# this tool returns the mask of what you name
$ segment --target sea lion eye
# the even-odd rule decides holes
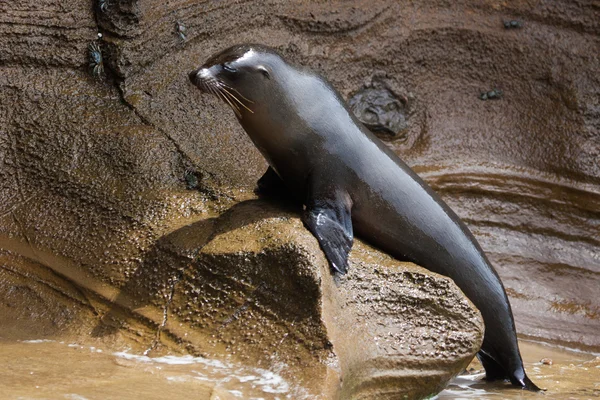
[[[228,72],[233,73],[237,72],[237,70],[228,63],[223,63],[222,66],[224,70]]]
[[[261,65],[260,64],[257,68],[257,70],[261,72],[265,77],[270,79],[270,75],[269,70],[265,67]]]

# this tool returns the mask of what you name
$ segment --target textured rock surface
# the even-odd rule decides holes
[[[483,335],[482,319],[471,303],[466,300],[451,280],[430,273],[409,263],[400,263],[358,242],[353,250],[350,264],[351,270],[329,294],[333,304],[337,306],[325,310],[331,319],[331,336],[342,367],[343,384],[340,398],[366,399],[426,398],[440,391],[454,374],[462,372],[466,367],[465,363],[479,348]]]
[[[246,196],[231,189],[249,190],[266,166],[226,107],[210,97],[203,96],[187,82],[187,73],[214,52],[234,43],[249,41],[275,46],[289,58],[322,72],[346,98],[378,80],[409,102],[408,129],[401,141],[388,143],[440,193],[472,229],[498,270],[510,294],[519,332],[539,338],[559,340],[571,346],[599,347],[600,227],[600,10],[595,0],[523,2],[465,1],[449,5],[442,2],[349,1],[331,4],[306,1],[239,2],[127,1],[111,2],[104,13],[88,1],[23,0],[0,3],[0,247],[12,252],[2,259],[4,279],[34,279],[14,276],[23,263],[48,268],[90,297],[83,303],[81,316],[120,295],[124,306],[113,311],[116,316],[127,315],[128,305],[149,300],[121,295],[119,286],[138,294],[144,289],[129,283],[152,255],[159,239],[180,227],[199,220],[207,220]],[[89,73],[87,47],[100,30],[107,77],[96,81]],[[153,330],[162,323],[163,314],[141,308],[137,315]],[[504,92],[502,100],[482,102],[478,93],[496,86]],[[42,329],[46,332],[70,326],[71,316],[52,311],[58,323]],[[190,170],[199,178],[199,192],[186,190],[186,172]],[[522,29],[505,30],[501,21],[511,19],[524,21]],[[164,303],[170,298],[169,284],[156,289],[162,296],[151,300]],[[178,270],[156,266],[167,279],[180,279]],[[185,24],[187,40],[183,42],[174,29],[177,20]],[[135,337],[139,327],[133,322],[121,330]],[[16,300],[17,291],[2,295]]]
[[[408,101],[406,98],[400,99],[391,92],[386,87],[378,87],[376,84],[372,87],[368,87],[353,95],[348,101],[350,109],[366,127],[372,131],[382,139],[387,140],[392,139],[401,140],[405,139],[405,134],[408,128],[405,116],[407,109]]]
[[[202,220],[175,230],[160,239],[133,275],[118,289],[77,275],[77,268],[62,270],[67,279],[44,277],[51,269],[40,266],[33,270],[13,261],[16,271],[0,269],[4,302],[0,306],[4,321],[0,336],[5,337],[26,328],[38,335],[52,336],[81,324],[76,334],[85,335],[90,331],[98,338],[125,340],[135,337],[142,347],[152,350],[185,348],[189,352],[217,358],[227,354],[231,359],[275,370],[295,385],[293,396],[307,395],[328,398],[341,394],[341,398],[422,398],[439,392],[453,376],[464,370],[480,346],[483,336],[483,322],[478,312],[449,279],[432,274],[410,263],[400,263],[357,241],[351,256],[350,273],[334,283],[317,242],[303,226],[296,214],[264,201],[251,200],[237,204],[219,218]],[[29,315],[12,315],[9,310],[22,310],[18,304],[28,304]],[[3,278],[24,273],[28,281]],[[43,315],[42,307],[55,313],[62,309],[61,315]],[[44,324],[59,325],[44,331]],[[18,326],[19,320],[25,320],[28,326]]]

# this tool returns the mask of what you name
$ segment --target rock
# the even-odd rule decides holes
[[[306,377],[306,368],[324,370],[324,365],[339,371],[342,381],[340,398],[423,398],[439,392],[448,381],[466,367],[481,345],[484,326],[479,313],[450,280],[411,264],[398,262],[357,240],[350,258],[350,272],[334,284],[328,265],[317,243],[296,215],[262,201],[248,201],[237,205],[217,220],[209,241],[201,247],[189,247],[189,237],[194,237],[196,229],[192,226],[169,235],[168,248],[181,254],[198,253],[183,271],[182,277],[175,288],[166,331],[182,322],[190,329],[216,338],[216,344],[225,344],[228,354],[242,355],[254,363],[301,365],[291,376]],[[331,391],[326,381],[311,384]]]
[[[43,338],[59,336],[67,331],[76,336],[86,336],[94,323],[94,314],[86,305],[85,295],[75,286],[43,265],[12,252],[0,249],[0,313],[3,322],[0,326],[0,338],[14,340],[36,340]]]
[[[0,336],[19,338],[19,329],[28,329],[36,339],[42,336],[87,338],[88,334],[105,343],[119,343],[148,352],[182,351],[217,359],[226,359],[251,366],[279,370],[280,375],[313,398],[423,398],[439,392],[447,382],[466,367],[479,348],[483,337],[483,322],[478,312],[451,280],[427,271],[413,264],[399,262],[357,240],[351,253],[349,273],[335,282],[316,240],[302,224],[296,212],[262,200],[249,200],[236,205],[220,216],[201,220],[174,230],[157,241],[135,271],[117,288],[81,272],[81,266],[63,264],[63,260],[51,261],[48,255],[36,254],[52,268],[25,260],[19,261],[4,253],[2,261],[14,263],[16,271],[6,268],[0,269],[0,313],[6,317],[0,329]],[[60,271],[60,278],[47,273],[53,270]],[[64,310],[55,314],[44,310]]]
[[[398,98],[388,89],[384,87],[367,87],[357,92],[348,100],[348,104],[355,115],[365,126],[381,138],[391,140],[406,140],[406,134],[408,130],[408,125],[406,121],[406,117],[407,109],[406,100],[402,101]]]

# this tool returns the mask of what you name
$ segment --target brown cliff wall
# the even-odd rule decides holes
[[[43,263],[46,251],[73,260],[102,281],[118,286],[128,281],[155,240],[175,228],[214,215],[246,195],[235,190],[250,190],[266,165],[225,106],[201,94],[187,82],[187,73],[216,51],[237,42],[259,42],[276,47],[289,58],[324,73],[346,98],[373,81],[382,82],[407,101],[407,132],[390,145],[429,182],[468,223],[499,270],[510,294],[520,333],[598,348],[600,264],[600,70],[600,9],[596,1],[442,2],[349,1],[345,2],[229,1],[219,2],[109,1],[105,12],[89,1],[61,2],[49,0],[0,2],[0,247],[16,251]],[[106,77],[96,80],[90,75],[88,45],[102,32],[100,44],[105,60]],[[500,101],[480,101],[479,94],[496,86],[505,93]],[[187,190],[186,171],[198,178],[200,191]],[[506,30],[501,22],[512,18],[523,22],[523,28]],[[184,41],[175,32],[177,20],[186,27]]]

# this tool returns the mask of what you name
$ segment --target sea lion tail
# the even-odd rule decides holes
[[[543,391],[544,389],[539,388],[536,384],[531,381],[525,373],[521,361],[516,369],[516,372],[512,374],[508,374],[503,366],[491,356],[480,350],[477,355],[477,356],[484,368],[486,373],[486,380],[490,381],[510,379],[511,384],[524,390],[535,392]]]
[[[522,389],[534,392],[538,392],[546,390],[540,388],[534,383],[525,375],[523,379],[517,380],[517,382],[516,383],[511,380],[512,384],[517,386],[521,386]]]

